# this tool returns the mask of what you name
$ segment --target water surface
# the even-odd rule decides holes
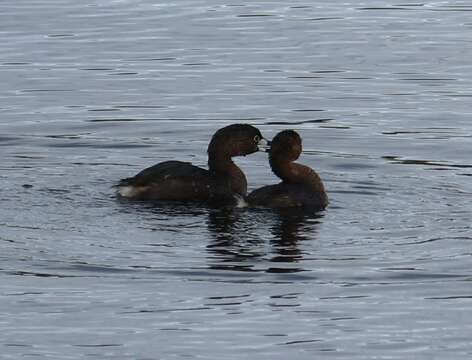
[[[472,59],[472,6],[465,1],[392,2],[387,0],[354,2],[258,1],[248,3],[195,0],[173,2],[92,0],[84,3],[69,0],[7,1],[0,2],[0,202],[0,311],[0,350],[3,359],[62,359],[286,359],[469,359],[472,354],[470,312],[472,305],[470,175]],[[196,206],[135,204],[115,199],[113,183],[159,161],[177,159],[205,166],[207,141],[216,129],[234,122],[255,124],[268,139],[286,127],[299,131],[305,141],[301,162],[315,168],[324,180],[332,202],[327,211],[315,215],[280,214],[268,211],[210,209]],[[270,172],[265,154],[260,153],[236,160],[247,175],[251,189],[277,181]]]

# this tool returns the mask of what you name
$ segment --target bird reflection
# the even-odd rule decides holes
[[[251,259],[256,259],[262,257],[264,253],[262,246],[263,241],[254,230],[252,221],[247,217],[245,213],[238,209],[231,209],[215,209],[209,212],[208,221],[207,225],[211,236],[211,240],[207,247],[212,263],[210,267],[214,269],[225,270],[254,271]]]
[[[284,214],[278,213],[271,229],[271,232],[274,236],[271,242],[273,250],[276,256],[272,257],[272,261],[277,262],[277,261],[284,262],[292,262],[297,261],[301,256],[301,252],[297,242],[307,239],[308,235],[303,233],[303,229],[305,217],[301,214]]]
[[[274,214],[274,220],[270,230],[272,235],[271,244],[271,256],[270,261],[277,264],[277,266],[273,266],[267,271],[274,272],[282,272],[284,273],[305,271],[302,267],[292,265],[298,263],[303,259],[306,254],[301,249],[302,242],[308,240],[313,241],[316,239],[318,222],[322,217],[322,213],[318,214],[312,214],[308,215],[304,213],[296,211],[286,211],[284,212],[278,212]]]
[[[284,212],[267,209],[210,208],[199,206],[190,206],[183,204],[168,204],[164,205],[146,204],[126,204],[120,210],[126,214],[133,213],[141,219],[139,227],[156,231],[163,231],[167,233],[184,233],[189,236],[195,236],[195,230],[198,236],[203,233],[202,222],[206,222],[209,238],[205,249],[207,265],[210,269],[251,272],[294,273],[307,270],[302,267],[303,260],[312,255],[313,244],[317,237],[318,225],[323,216],[322,212],[318,214],[309,214],[291,211]]]
[[[300,247],[300,242],[307,240],[313,241],[316,237],[318,224],[323,214],[308,215],[298,212],[277,212],[272,210],[240,209],[218,209],[209,212],[207,225],[211,238],[207,247],[211,268],[221,270],[254,271],[285,272],[294,272],[303,271],[303,269],[292,265],[284,267],[284,263],[297,263],[304,258],[304,254]],[[277,266],[272,266],[266,262],[277,263]]]

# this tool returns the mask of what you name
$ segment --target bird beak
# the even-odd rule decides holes
[[[258,142],[257,147],[258,145],[258,150],[261,151],[265,152],[269,152],[270,148],[271,142],[263,138]]]

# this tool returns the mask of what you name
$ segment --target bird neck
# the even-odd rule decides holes
[[[270,159],[270,164],[271,168],[275,175],[279,177],[284,183],[299,184],[308,187],[316,191],[324,192],[324,186],[318,174],[314,170],[307,166],[290,161],[286,159],[274,159]]]
[[[221,184],[226,184],[231,192],[239,194],[245,197],[247,190],[247,180],[244,174],[240,168],[233,162],[230,156],[222,154],[209,157],[208,162],[210,174],[215,181]]]

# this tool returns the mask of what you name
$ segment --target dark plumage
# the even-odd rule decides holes
[[[269,152],[269,162],[272,170],[282,181],[278,184],[265,186],[255,190],[249,194],[247,199],[250,205],[281,209],[296,208],[311,211],[316,211],[324,209],[328,204],[328,198],[321,179],[315,171],[307,166],[293,162],[298,159],[302,150],[302,141],[298,133],[292,130],[285,130],[278,133],[271,142],[271,146]]]
[[[195,166],[188,162],[174,161],[166,161],[143,170],[133,177],[121,180],[117,186],[119,196],[136,200],[167,201],[184,201],[214,203],[233,203],[237,197],[245,197],[247,190],[247,180],[240,168],[232,161],[232,157],[248,155],[259,150],[259,146],[263,147],[266,142],[258,129],[250,125],[242,124],[233,124],[218,130],[213,136],[208,147],[208,160],[209,170]]]

